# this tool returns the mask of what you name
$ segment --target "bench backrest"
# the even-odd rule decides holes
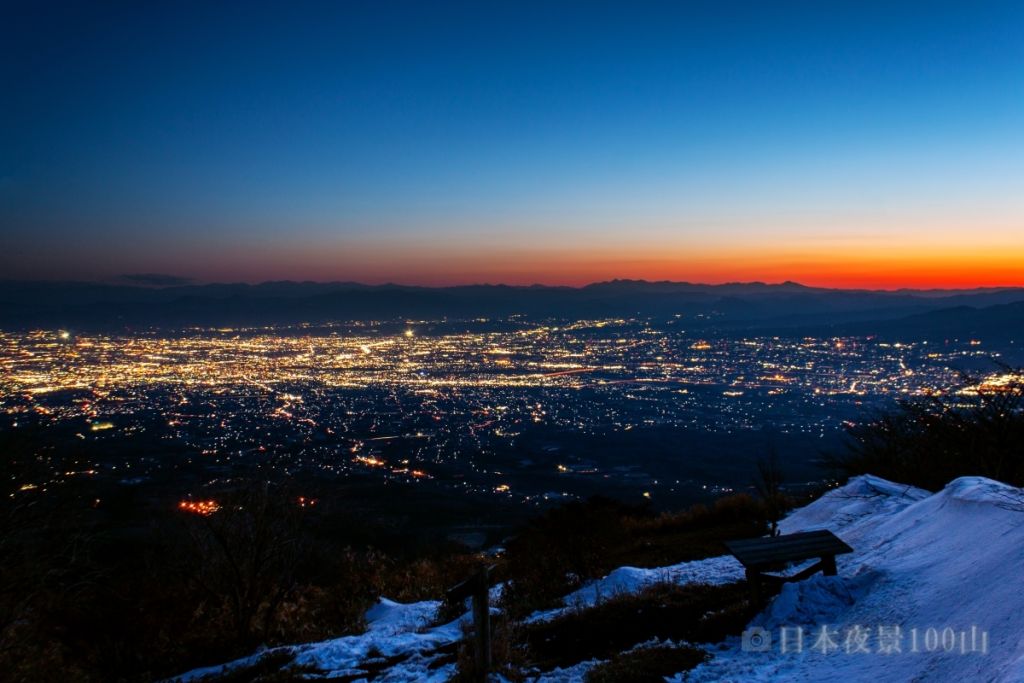
[[[853,552],[852,548],[827,529],[766,538],[736,540],[724,542],[728,549],[745,567],[752,569],[826,556],[831,556]]]

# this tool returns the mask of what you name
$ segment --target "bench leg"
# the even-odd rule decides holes
[[[829,555],[821,558],[821,565],[823,574],[827,576],[833,576],[837,575],[837,571],[835,557],[834,555]]]
[[[756,604],[760,602],[760,576],[758,572],[748,568],[745,573],[746,575],[746,580],[751,594],[752,602]]]

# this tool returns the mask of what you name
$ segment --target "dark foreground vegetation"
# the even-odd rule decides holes
[[[660,645],[639,648],[613,656],[611,660],[598,665],[589,672],[587,677],[588,683],[660,683],[667,677],[693,668],[708,658],[705,652],[697,648],[685,645],[671,646]]]
[[[513,617],[524,616],[536,610],[556,606],[560,598],[590,580],[601,577],[618,566],[656,567],[723,554],[723,540],[761,535],[766,531],[767,515],[763,503],[748,495],[740,494],[722,498],[710,505],[697,504],[682,512],[654,514],[644,507],[628,506],[609,499],[597,498],[556,508],[534,520],[509,542],[498,576],[508,580],[503,603]]]
[[[704,651],[682,643],[714,643],[729,635],[737,635],[764,604],[753,604],[744,583],[721,586],[655,584],[636,594],[610,595],[593,607],[574,609],[547,622],[525,623],[520,619],[534,611],[561,605],[560,597],[620,566],[657,567],[723,554],[722,540],[765,534],[770,529],[770,510],[764,501],[743,493],[718,499],[713,505],[698,504],[682,512],[654,514],[648,509],[599,498],[560,507],[538,517],[511,540],[497,568],[498,578],[506,583],[501,599],[502,616],[494,621],[494,664],[509,680],[594,659],[608,662],[591,674],[592,680],[658,681],[665,675],[691,668],[705,659]],[[468,642],[459,657],[460,673],[466,680],[474,680]]]
[[[435,596],[464,575],[475,557],[460,545],[409,541],[406,550],[395,546],[386,529],[379,530],[382,549],[367,541],[364,534],[373,532],[324,507],[301,507],[288,487],[249,482],[221,493],[217,512],[207,515],[179,511],[169,504],[167,512],[154,512],[143,530],[108,518],[84,499],[62,500],[59,505],[5,499],[0,550],[0,665],[5,680],[46,681],[144,681],[247,654],[260,645],[307,641],[361,631],[364,611],[383,594],[407,602]]]
[[[532,663],[544,670],[572,665],[590,659],[606,659],[641,643],[663,640],[693,643],[715,643],[730,635],[738,635],[763,604],[752,604],[747,587],[742,583],[712,586],[698,584],[681,586],[670,583],[657,583],[637,593],[612,596],[592,608],[570,612],[556,619],[531,625],[524,629],[524,636]]]
[[[98,494],[85,484],[58,498],[16,493],[3,499],[0,578],[0,663],[7,681],[147,681],[250,654],[260,646],[304,642],[361,632],[364,612],[382,595],[404,602],[438,598],[482,562],[496,560],[442,539],[400,534],[349,516],[343,503],[322,497],[304,505],[293,487],[251,479],[226,482],[215,494],[217,509],[207,515],[181,508],[171,499],[143,507],[145,515],[132,514],[140,500],[113,500],[114,491]],[[518,618],[538,608],[555,606],[560,596],[622,564],[657,566],[721,553],[721,539],[761,534],[768,528],[764,504],[748,495],[739,495],[676,513],[661,513],[599,497],[548,511],[520,530],[498,558],[497,578],[510,585],[503,603],[508,616],[494,640],[504,643],[503,664],[543,668],[561,660],[537,647],[537,634],[515,626]],[[261,660],[249,675],[241,671],[230,675],[241,680],[278,680],[267,673],[285,663]]]
[[[899,402],[897,409],[880,414],[848,430],[847,452],[836,455],[831,461],[845,476],[869,473],[936,492],[958,476],[984,476],[1019,487],[1024,486],[1024,371],[1008,369],[998,382],[968,382],[966,392],[938,395],[922,400]]]

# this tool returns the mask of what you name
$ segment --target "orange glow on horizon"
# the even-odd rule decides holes
[[[619,250],[558,250],[531,252],[513,249],[478,254],[409,256],[393,253],[394,261],[364,264],[360,267],[316,267],[317,280],[352,280],[376,284],[391,282],[410,285],[443,286],[487,283],[517,285],[535,284],[577,286],[616,279],[687,282],[709,284],[758,281],[772,283],[792,281],[808,286],[859,289],[958,289],[1024,286],[1024,247],[1002,249],[962,249],[913,251],[906,248],[889,251],[841,248],[825,251],[792,252],[768,248],[756,249],[730,249],[700,250],[666,249],[662,252]]]
[[[212,246],[202,250],[168,248],[134,265],[139,272],[169,272],[201,282],[261,282],[279,280],[439,286],[485,284],[580,286],[615,279],[687,282],[709,284],[758,281],[772,283],[794,281],[808,286],[867,289],[928,289],[1024,286],[1024,231],[987,231],[979,227],[972,242],[970,230],[935,229],[934,233],[879,233],[872,237],[780,234],[767,237],[763,233],[745,238],[736,234],[643,238],[627,239],[629,231],[578,236],[575,241],[510,240],[500,243],[448,236],[430,243],[420,240],[395,243],[381,239],[354,244],[318,242]],[[83,279],[112,279],[125,268],[113,263],[93,262],[94,271],[81,273]]]

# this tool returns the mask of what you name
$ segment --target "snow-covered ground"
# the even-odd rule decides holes
[[[663,567],[646,569],[626,566],[616,569],[603,578],[586,585],[563,598],[564,607],[532,613],[525,621],[529,623],[551,619],[567,612],[593,606],[601,601],[618,595],[635,593],[652,584],[669,582],[681,585],[690,583],[723,584],[741,580],[745,575],[742,565],[732,556],[719,556],[710,558]]]
[[[766,611],[751,624],[766,629],[774,638],[769,652],[745,652],[738,637],[724,644],[708,663],[675,679],[681,681],[923,681],[1024,681],[1024,491],[980,477],[959,478],[934,495],[872,477],[860,477],[794,513],[783,524],[784,533],[823,527],[831,528],[856,550],[839,558],[839,577],[816,576],[804,582],[787,584]],[[787,628],[789,652],[781,653],[781,628]],[[800,626],[804,631],[803,647],[796,647]]]
[[[744,651],[742,638],[733,638],[713,649],[711,660],[694,670],[677,675],[676,681],[954,681],[1024,682],[1024,491],[982,478],[960,478],[936,494],[863,475],[791,514],[782,523],[783,534],[828,527],[856,550],[838,558],[839,577],[820,576],[788,585],[752,623],[773,637],[768,651]],[[297,665],[310,665],[327,677],[359,675],[387,659],[389,665],[376,681],[443,681],[454,673],[454,665],[437,650],[461,638],[459,619],[439,627],[428,627],[439,603],[424,602],[405,605],[383,600],[366,614],[369,628],[364,634],[282,649],[295,654]],[[530,620],[549,619],[566,610],[589,606],[607,597],[637,591],[655,581],[722,583],[742,579],[742,568],[733,558],[725,556],[654,569],[623,567],[565,597],[563,608],[532,614]],[[581,681],[596,661],[540,675],[546,683]],[[190,681],[257,661],[259,654],[227,665],[189,672],[177,680]],[[785,630],[788,651],[782,652],[780,637]]]
[[[462,636],[459,618],[443,626],[428,627],[441,604],[435,600],[405,604],[382,599],[366,613],[367,629],[363,634],[338,638],[316,643],[268,649],[245,658],[223,665],[194,670],[172,680],[188,683],[253,665],[263,656],[275,652],[286,652],[295,655],[294,664],[301,667],[311,666],[321,676],[332,678],[355,676],[374,670],[383,661],[396,659],[373,680],[393,682],[406,681],[440,682],[448,680],[455,672],[454,662],[438,663],[444,657],[437,649],[457,642]]]

